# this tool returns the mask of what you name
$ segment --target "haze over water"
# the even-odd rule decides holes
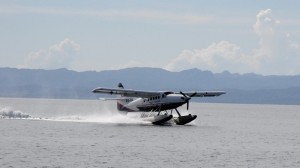
[[[199,116],[191,125],[184,126],[171,125],[167,126],[155,126],[150,123],[117,114],[115,102],[103,102],[95,100],[68,100],[0,98],[0,113],[3,117],[0,121],[0,140],[0,167],[171,167],[300,167],[300,106],[253,105],[219,104],[191,103],[189,112]],[[8,112],[15,114],[29,114],[29,118],[18,119],[15,117],[8,119],[2,115]],[[179,109],[186,114],[186,105]]]

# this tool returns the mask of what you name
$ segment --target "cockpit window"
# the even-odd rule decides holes
[[[175,92],[171,92],[167,91],[169,92],[164,92],[164,96],[165,95],[173,94]]]

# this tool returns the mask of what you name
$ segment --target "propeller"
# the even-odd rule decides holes
[[[196,95],[198,93],[196,92],[189,96],[180,91],[180,95],[181,93],[185,98],[187,105],[187,111],[189,108],[189,101],[191,98],[192,97]]]

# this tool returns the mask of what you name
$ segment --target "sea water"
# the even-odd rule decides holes
[[[31,99],[0,98],[0,167],[109,167],[217,167],[300,167],[300,106],[266,105],[209,104],[203,103],[190,103],[190,110],[186,112],[186,105],[178,109],[184,114],[192,113],[199,116],[196,120],[185,126],[170,125],[164,126],[157,126],[134,117],[121,116],[117,111],[115,102],[106,102],[93,100]]]

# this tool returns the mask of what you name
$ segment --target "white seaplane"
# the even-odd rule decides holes
[[[141,112],[141,118],[148,121],[152,122],[153,124],[157,124],[161,125],[166,123],[173,119],[177,125],[184,125],[192,121],[197,118],[197,115],[187,114],[189,115],[181,115],[177,109],[179,107],[187,103],[187,111],[189,108],[189,102],[192,97],[208,97],[219,96],[227,92],[221,91],[202,91],[186,92],[156,91],[146,91],[140,90],[124,89],[123,84],[119,83],[117,88],[109,88],[99,87],[93,90],[93,93],[100,93],[114,95],[118,96],[115,98],[100,98],[100,100],[116,100],[118,110],[124,114],[126,114],[129,112]],[[175,110],[178,116],[173,116],[173,110]]]

